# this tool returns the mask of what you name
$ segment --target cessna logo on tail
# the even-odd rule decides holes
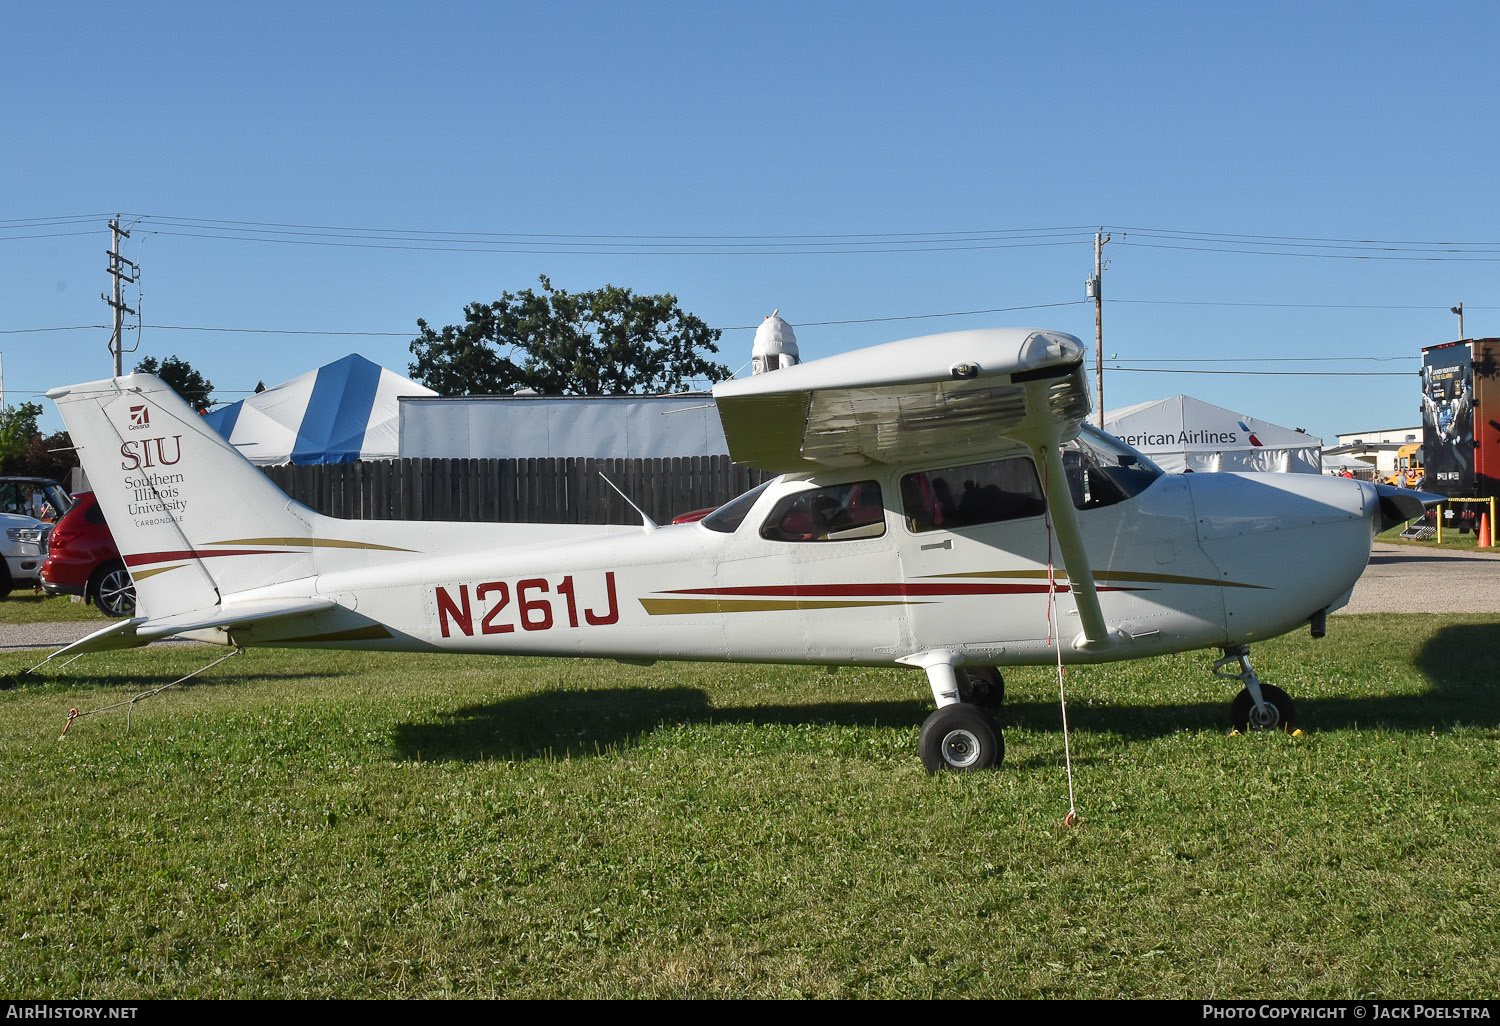
[[[129,407],[130,423],[130,430],[136,430],[143,429],[149,427],[149,407],[145,405],[138,405]]]

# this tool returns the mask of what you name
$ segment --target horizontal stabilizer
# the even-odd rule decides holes
[[[93,652],[139,647],[176,635],[199,630],[237,626],[285,617],[309,615],[329,610],[336,605],[332,600],[318,598],[256,600],[233,604],[227,608],[219,607],[158,618],[138,617],[113,623],[51,654],[47,660]]]
[[[48,661],[66,655],[76,655],[96,651],[104,651],[138,647],[149,644],[152,639],[139,637],[137,632],[140,626],[148,622],[146,617],[137,617],[112,623],[70,644],[48,656]]]
[[[150,620],[137,629],[138,636],[152,641],[192,631],[246,625],[250,623],[290,616],[309,615],[331,609],[336,605],[332,600],[317,598],[294,598],[257,600],[235,603],[225,607],[196,611]]]

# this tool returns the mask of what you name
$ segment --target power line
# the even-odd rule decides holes
[[[1117,360],[1120,364],[1155,363],[1274,363],[1297,362],[1336,362],[1343,363],[1352,361],[1389,362],[1419,359],[1415,356],[1344,356],[1342,357],[1226,357],[1204,358],[1141,358]]]
[[[216,220],[154,215],[138,215],[159,224],[219,231],[256,232],[264,234],[329,236],[343,238],[398,236],[425,236],[435,241],[462,240],[548,241],[555,240],[615,243],[623,242],[714,243],[736,244],[744,242],[778,244],[791,242],[817,244],[826,242],[842,244],[852,240],[871,240],[879,242],[901,239],[914,239],[918,241],[962,241],[963,237],[979,236],[1024,239],[1057,237],[1092,230],[1081,227],[1059,227],[907,232],[736,235],[672,234],[535,233],[358,227]]]
[[[266,328],[248,328],[190,325],[145,324],[140,327],[154,330],[252,334],[273,334],[326,336],[415,337],[418,331],[372,331]],[[1080,305],[1087,301],[1078,300],[997,308],[880,317],[798,322],[798,326],[829,326],[868,323],[875,323],[981,315]],[[0,334],[10,334],[108,329],[110,325],[95,324],[40,328],[0,329]],[[756,324],[727,326],[712,329],[722,331],[755,330],[760,326]]]
[[[795,327],[825,326],[902,321],[1013,312],[1038,309],[1083,305],[1087,300],[1068,301],[997,308],[924,314],[836,320],[814,321],[798,321]],[[759,328],[759,324],[720,327],[715,329],[720,331],[753,330]]]
[[[1413,372],[1373,371],[1278,371],[1148,368],[1113,366],[1104,368],[1110,371],[1132,373],[1240,375],[1255,376],[1334,376],[1338,377],[1361,376],[1390,376],[1411,377]]]
[[[1448,303],[1425,305],[1298,303],[1163,300],[1147,299],[1106,299],[1105,303],[1124,304],[1200,306],[1246,308],[1299,309],[1382,310],[1438,311],[1447,312]],[[1496,310],[1500,307],[1488,306],[1466,305],[1467,310]]]
[[[309,224],[133,214],[137,222],[148,221],[157,234],[189,238],[323,247],[523,255],[675,256],[832,256],[974,251],[1085,245],[1095,228],[1077,225],[905,232],[740,234],[647,234],[499,232]],[[1116,243],[1141,248],[1264,256],[1377,261],[1500,262],[1500,242],[1285,236],[1104,225],[1097,230],[1117,232]],[[89,232],[48,231],[7,234],[16,230],[56,228],[92,220],[86,215],[0,220],[0,241],[59,237]]]
[[[1380,261],[1469,262],[1500,262],[1500,256],[1467,256],[1452,252],[1422,256],[1405,256],[1394,253],[1381,251],[1358,253],[1327,253],[1284,251],[1208,246],[1169,245],[1158,243],[1139,243],[1122,237],[1122,245],[1147,248],[1200,252],[1234,253],[1248,255]],[[1496,253],[1500,251],[1488,250],[1475,250],[1479,253]]]
[[[489,253],[494,254],[637,256],[784,256],[892,254],[899,253],[974,251],[1076,245],[1078,240],[1040,242],[978,242],[959,244],[957,240],[918,240],[929,245],[907,244],[895,240],[867,245],[873,248],[857,249],[824,248],[828,243],[780,243],[801,248],[727,249],[711,243],[663,244],[658,248],[620,248],[624,244],[605,242],[546,242],[506,244],[461,240],[403,240],[352,241],[367,238],[359,236],[331,236],[324,238],[272,238],[248,235],[224,235],[155,228],[156,235],[307,246],[409,251]],[[439,244],[408,244],[429,241]]]
[[[89,235],[97,235],[97,231],[75,231],[71,232],[59,232],[25,235],[0,235],[0,242],[7,241],[16,241],[30,239],[39,239]]]

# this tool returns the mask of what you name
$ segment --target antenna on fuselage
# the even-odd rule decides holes
[[[602,472],[598,475],[617,492],[641,517],[644,529],[649,532],[658,529],[659,525],[654,522],[625,492]]]

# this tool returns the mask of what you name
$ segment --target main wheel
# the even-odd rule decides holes
[[[104,615],[114,618],[124,618],[135,614],[136,599],[133,581],[123,564],[115,562],[99,567],[89,585],[89,597]]]
[[[949,770],[965,772],[997,766],[1003,761],[1004,749],[1003,735],[987,712],[970,704],[959,703],[939,708],[925,720],[919,736],[919,751],[922,763],[929,773]]]
[[[968,679],[968,686],[963,696],[965,701],[983,708],[996,708],[1003,704],[1005,692],[1004,680],[998,668],[987,666],[972,666],[962,668]]]
[[[1267,707],[1263,711],[1255,709],[1253,700],[1248,689],[1242,690],[1231,703],[1231,721],[1235,729],[1242,732],[1253,730],[1281,730],[1289,732],[1295,728],[1296,714],[1293,702],[1285,692],[1276,686],[1263,683],[1259,686]]]

